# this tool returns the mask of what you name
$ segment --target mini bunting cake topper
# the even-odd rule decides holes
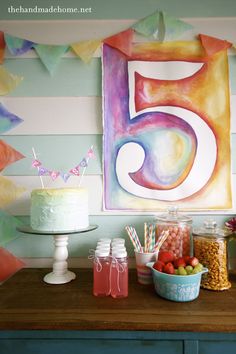
[[[44,166],[42,162],[37,158],[34,148],[32,148],[34,158],[31,164],[32,168],[37,168],[38,172],[38,176],[39,176],[41,180],[42,188],[44,188],[42,177],[47,175],[50,176],[53,181],[54,181],[60,176],[66,184],[71,175],[79,177],[80,175],[80,185],[86,169],[88,167],[88,163],[91,157],[93,160],[95,157],[93,146],[91,146],[87,152],[86,156],[82,158],[82,159],[79,163],[79,164],[67,171],[69,172],[52,170]],[[82,172],[81,174],[81,170],[82,168]]]

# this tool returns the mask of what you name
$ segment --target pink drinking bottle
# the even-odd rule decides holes
[[[114,298],[124,298],[128,296],[128,262],[127,253],[125,249],[117,249],[112,252],[111,271],[111,296]]]
[[[106,296],[110,295],[110,250],[106,248],[99,248],[101,249],[96,249],[93,264],[93,295],[96,296]]]

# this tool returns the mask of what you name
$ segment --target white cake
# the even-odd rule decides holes
[[[88,208],[88,191],[84,188],[60,188],[56,189],[37,189],[32,191],[31,196],[31,200],[30,223],[33,230],[40,231],[52,232],[61,231],[71,231],[83,229],[89,227]]]

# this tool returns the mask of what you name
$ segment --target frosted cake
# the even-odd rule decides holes
[[[58,231],[70,231],[83,229],[89,226],[88,209],[88,191],[84,188],[59,188],[57,189],[36,189],[31,192],[31,197],[30,224],[33,229],[37,231],[55,232]]]

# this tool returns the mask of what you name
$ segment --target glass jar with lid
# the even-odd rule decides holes
[[[155,220],[156,228],[156,242],[163,235],[163,231],[168,231],[169,233],[161,248],[162,251],[172,251],[177,258],[187,255],[191,255],[192,251],[191,233],[192,231],[192,219],[188,216],[178,212],[178,206],[170,206],[167,213],[157,216]]]
[[[201,287],[206,289],[213,290],[225,290],[230,288],[231,284],[228,277],[228,241],[231,234],[228,230],[218,228],[217,223],[213,220],[206,220],[203,227],[199,228],[193,230],[193,240],[194,254],[204,266],[208,268],[208,272],[202,276]]]

